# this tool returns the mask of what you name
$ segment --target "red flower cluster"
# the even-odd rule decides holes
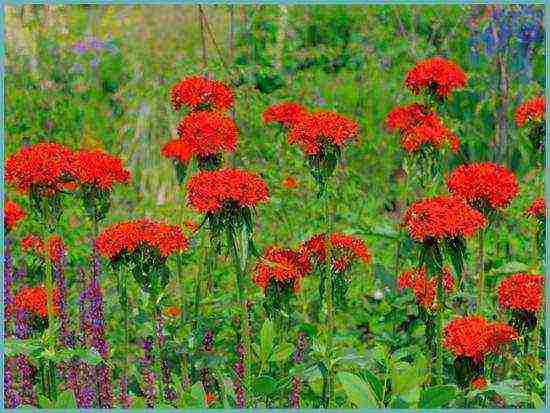
[[[524,103],[517,108],[515,115],[515,122],[518,127],[522,127],[529,121],[537,121],[541,122],[544,120],[545,110],[545,98],[542,96],[530,100]]]
[[[172,254],[182,252],[187,249],[189,245],[188,240],[183,234],[179,227],[156,222],[146,219],[141,219],[132,221],[119,223],[108,228],[100,234],[97,240],[96,245],[101,255],[111,260],[115,260],[125,253],[131,254],[140,247],[147,247],[158,251],[163,258],[166,258]]]
[[[541,218],[545,216],[546,209],[545,204],[545,200],[542,196],[541,198],[536,199],[526,211],[525,210],[526,214],[536,218]]]
[[[443,344],[448,349],[456,356],[461,356],[470,358],[476,363],[481,362],[486,355],[498,351],[499,347],[508,343],[517,338],[517,334],[513,327],[506,324],[497,322],[491,323],[481,316],[465,316],[465,317],[453,320],[445,327]]]
[[[447,184],[450,192],[463,197],[472,205],[476,207],[488,206],[493,209],[499,209],[507,207],[515,196],[519,193],[518,184],[515,175],[503,166],[488,162],[486,163],[477,163],[462,165],[457,168],[450,174]]]
[[[15,186],[20,192],[27,192],[32,185],[39,188],[46,194],[51,194],[64,189],[67,189],[72,170],[71,165],[72,151],[67,147],[54,143],[40,143],[35,145],[23,148],[6,160],[5,167],[5,173],[6,181]]]
[[[299,291],[301,279],[311,272],[311,265],[307,256],[305,256],[291,249],[285,249],[273,246],[265,251],[262,261],[257,264],[254,272],[253,279],[256,284],[265,290],[269,285],[272,280],[281,286],[292,285],[294,292]]]
[[[440,118],[426,107],[417,103],[406,106],[396,108],[389,113],[386,119],[386,127],[391,131],[399,131],[401,135],[401,144],[405,151],[412,153],[420,150],[423,145],[430,145],[440,149],[446,142],[450,145],[452,152],[457,152],[460,145],[460,140],[447,128],[443,124]]]
[[[397,284],[400,289],[409,289],[413,290],[418,304],[427,309],[431,309],[434,308],[436,295],[437,282],[437,278],[428,279],[426,268],[422,267],[422,268],[405,272],[399,276]],[[454,290],[454,279],[448,268],[443,268],[443,284],[445,292],[450,292]]]
[[[289,144],[298,144],[307,155],[317,155],[323,152],[323,147],[327,142],[341,148],[348,142],[357,138],[359,131],[359,127],[356,122],[334,112],[328,111],[319,111],[302,116],[290,131],[288,138]]]
[[[421,242],[425,242],[431,240],[439,241],[443,239],[447,239],[459,237],[468,237],[487,225],[487,221],[483,214],[469,206],[463,199],[455,196],[440,196],[421,200],[411,205],[406,212],[404,218],[404,222],[412,239]]]
[[[178,110],[183,106],[187,106],[189,110],[212,109],[223,111],[230,109],[233,105],[234,99],[231,89],[222,82],[211,80],[201,76],[192,76],[181,81],[172,88],[171,93],[171,102],[174,109]]]
[[[103,190],[111,190],[114,183],[127,183],[130,179],[131,175],[129,171],[123,168],[122,161],[118,158],[103,151],[99,150],[81,150],[74,153],[71,164],[73,176],[79,184],[96,186]]]
[[[481,390],[485,389],[487,385],[487,380],[483,377],[479,377],[473,380],[472,379],[471,386],[474,388]]]
[[[21,242],[21,247],[24,252],[32,252],[43,258],[46,251],[51,261],[56,262],[60,262],[64,256],[66,251],[66,247],[61,237],[57,235],[50,236],[45,246],[41,238],[32,234],[28,234]]]
[[[205,111],[197,111],[190,114],[183,118],[178,127],[178,132],[179,138],[187,144],[192,154],[203,157],[217,154],[221,152],[233,152],[236,148],[238,134],[238,130],[235,124],[231,118],[221,113]]]
[[[371,256],[364,242],[357,238],[347,235],[339,233],[333,233],[330,237],[332,262],[331,266],[333,271],[339,273],[343,273],[347,271],[355,260],[360,260],[367,265],[371,260]],[[300,250],[301,254],[308,257],[318,266],[324,265],[326,261],[326,234],[317,234],[301,245]]]
[[[304,116],[309,112],[305,108],[298,104],[293,102],[284,102],[282,103],[276,104],[269,107],[263,112],[263,119],[266,124],[273,123],[278,123],[287,128],[291,128]]]
[[[533,312],[537,312],[542,306],[544,293],[544,277],[540,275],[534,275],[523,273],[518,273],[503,280],[500,285],[498,291],[498,297],[500,306],[504,308]]]
[[[166,158],[175,160],[183,164],[187,164],[191,159],[193,155],[193,152],[191,147],[188,143],[181,139],[174,139],[169,142],[162,147],[161,154]]]
[[[44,286],[40,286],[38,287],[32,287],[23,288],[16,296],[14,301],[15,309],[24,310],[44,318],[48,316],[47,305],[47,293]],[[59,309],[60,295],[58,289],[53,289],[53,315],[57,316],[59,313]]]
[[[9,200],[5,202],[4,209],[4,226],[7,232],[14,229],[18,222],[25,218],[26,214],[25,212],[19,204]]]
[[[298,184],[297,180],[293,177],[288,177],[284,179],[282,183],[285,188],[289,189],[293,189],[297,188]]]
[[[189,180],[187,184],[188,198],[189,205],[200,213],[216,213],[227,207],[248,208],[252,208],[262,202],[266,202],[269,198],[267,186],[263,180],[255,174],[244,170],[236,169],[223,169],[215,171],[204,171],[200,172]]]
[[[453,62],[440,57],[435,57],[418,62],[414,68],[407,73],[405,83],[407,88],[411,90],[413,94],[418,94],[426,89],[430,92],[432,92],[443,98],[449,96],[454,90],[463,88],[466,84],[467,80],[467,76],[461,68]]]

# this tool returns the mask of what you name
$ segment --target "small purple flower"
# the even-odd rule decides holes
[[[130,409],[132,404],[132,397],[129,395],[128,390],[128,378],[124,375],[122,376],[120,380],[119,385],[120,390],[119,399],[120,405],[125,409]]]
[[[204,351],[209,352],[211,352],[213,349],[213,341],[214,335],[212,331],[210,330],[208,331],[207,331],[203,338],[203,347]]]
[[[303,361],[304,355],[308,345],[307,339],[307,335],[304,333],[302,331],[299,335],[298,341],[295,352],[294,351],[293,359],[294,363],[300,363]]]
[[[290,398],[290,407],[293,408],[299,408],[300,406],[300,401],[301,383],[301,379],[298,377],[294,377],[292,383],[292,390]]]
[[[97,69],[100,63],[100,59],[97,57],[95,57],[90,63],[90,67],[95,70]]]
[[[156,398],[156,378],[154,373],[152,370],[152,366],[154,362],[154,358],[152,353],[153,347],[153,341],[149,339],[144,339],[143,344],[144,356],[140,359],[140,363],[142,375],[142,390],[146,403],[149,408],[153,408],[155,406]]]
[[[12,357],[6,359],[5,363],[4,376],[4,389],[5,407],[11,409],[16,408],[21,405],[22,401],[15,387],[15,384],[13,378],[14,361],[16,360]]]
[[[10,322],[12,318],[13,314],[13,310],[14,298],[12,289],[13,279],[13,269],[11,253],[11,239],[7,236],[5,243],[4,268],[4,306],[5,310],[4,331],[5,336],[9,336],[11,334],[10,329]]]
[[[95,367],[98,386],[99,394],[99,408],[109,409],[113,408],[113,390],[111,372],[109,366],[103,362]]]
[[[83,68],[82,64],[78,63],[74,63],[69,70],[70,72],[75,73],[82,73],[84,72],[84,68]]]
[[[233,386],[235,395],[236,405],[237,408],[246,408],[245,390],[243,384],[245,374],[244,361],[245,350],[243,344],[238,344],[236,351],[239,356],[239,361],[235,364],[233,369],[235,374],[235,378],[233,382]]]
[[[77,54],[81,55],[87,52],[88,51],[88,47],[87,43],[83,42],[76,42],[72,47],[73,52]]]
[[[88,46],[92,49],[98,51],[102,50],[105,46],[105,43],[95,37],[88,37],[87,40]]]
[[[67,288],[65,279],[64,268],[66,264],[66,254],[63,250],[61,260],[54,263],[53,269],[54,279],[60,296],[59,305],[60,333],[60,340],[63,346],[69,347],[71,343],[69,328],[69,322],[67,310]]]
[[[17,371],[19,380],[19,393],[22,404],[36,406],[37,404],[36,394],[33,385],[34,378],[36,374],[36,370],[26,355],[18,355],[16,358],[16,363],[15,370]]]

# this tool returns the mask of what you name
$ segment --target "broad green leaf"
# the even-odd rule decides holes
[[[377,403],[369,384],[354,374],[347,372],[337,372],[337,377],[344,389],[349,400],[358,408],[377,408]]]
[[[381,380],[375,374],[368,370],[363,370],[363,374],[370,385],[378,401],[381,402],[383,401],[383,384]]]
[[[55,408],[64,409],[72,409],[77,408],[77,403],[74,394],[71,390],[66,390],[59,394],[57,400],[55,404]]]
[[[147,407],[144,399],[140,397],[136,396],[135,395],[132,399],[132,403],[131,408],[134,409],[146,409]]]
[[[277,389],[277,381],[271,377],[265,375],[257,378],[254,382],[254,390],[257,395],[264,396],[268,396],[274,393]]]
[[[447,407],[448,403],[455,398],[458,388],[454,385],[437,385],[426,389],[421,392],[420,399],[418,406],[420,408],[443,408]]]
[[[41,394],[38,394],[38,404],[40,408],[51,409],[51,408],[55,408],[55,404],[51,401],[45,396]]]
[[[202,383],[198,382],[192,386],[190,390],[190,394],[194,401],[197,407],[205,408],[206,407],[205,400],[205,393],[203,388]]]
[[[260,332],[260,356],[261,360],[265,363],[270,355],[273,348],[274,333],[274,329],[272,321],[267,318],[264,322]]]
[[[523,389],[520,382],[515,380],[506,380],[498,383],[494,383],[489,385],[486,390],[491,390],[495,392],[504,398],[507,404],[514,406],[523,403],[529,403],[530,397]]]
[[[520,262],[512,261],[513,262],[509,262],[502,266],[494,270],[495,273],[500,274],[510,274],[523,272],[527,272],[529,269],[528,265],[525,264]]]
[[[273,353],[270,358],[269,360],[278,362],[287,360],[294,351],[294,345],[290,343],[281,343],[274,348]]]
[[[543,409],[545,406],[544,402],[541,398],[537,393],[533,393],[531,394],[531,398],[533,405],[533,407],[536,409]]]

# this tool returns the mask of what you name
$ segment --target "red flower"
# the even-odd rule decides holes
[[[189,205],[197,211],[201,213],[216,213],[227,207],[246,208],[253,208],[262,202],[266,202],[269,198],[267,186],[263,180],[255,174],[244,170],[236,169],[222,169],[215,171],[204,171],[200,172],[189,180],[187,184],[188,198]]]
[[[466,316],[454,320],[447,325],[444,330],[444,339],[443,344],[448,349],[456,356],[461,356],[470,358],[477,363],[483,361],[484,357],[488,354],[497,352],[499,348],[517,338],[517,334],[513,327],[506,324],[497,322],[493,323],[489,323],[481,316]]]
[[[45,195],[50,195],[66,188],[72,169],[70,163],[72,155],[72,151],[65,146],[53,143],[40,143],[35,145],[23,148],[6,160],[5,168],[5,176],[8,183],[15,186],[20,192],[27,192],[32,185],[41,190]]]
[[[541,198],[536,199],[531,205],[525,212],[526,214],[536,218],[543,218],[545,215],[546,209],[545,204],[545,200],[542,196]]]
[[[298,104],[293,102],[284,102],[282,103],[276,104],[269,107],[263,112],[263,119],[266,124],[273,123],[278,123],[286,128],[290,128],[296,124],[302,117],[308,113],[308,112],[305,108]]]
[[[469,206],[463,199],[455,196],[440,196],[422,200],[411,205],[406,212],[404,218],[404,225],[406,225],[411,238],[419,242],[425,242],[431,240],[439,241],[445,239],[450,239],[458,237],[468,237],[473,235],[477,231],[487,225],[487,221],[483,214]]]
[[[500,285],[498,291],[498,297],[500,306],[507,309],[522,310],[532,312],[536,312],[542,308],[544,293],[544,277],[540,275],[534,275],[523,273],[518,273],[503,280]]]
[[[80,150],[75,153],[71,160],[72,174],[78,183],[81,184],[98,187],[103,190],[111,190],[114,183],[125,183],[129,182],[131,175],[129,171],[123,168],[122,160],[101,150]]]
[[[447,128],[443,124],[440,118],[426,107],[419,104],[413,104],[406,106],[396,108],[389,113],[386,119],[386,127],[391,131],[399,131],[401,135],[401,145],[407,152],[411,153],[420,150],[423,145],[431,145],[437,148],[441,148],[446,141],[449,144],[453,152],[457,152],[460,145],[460,140]]]
[[[291,130],[288,138],[289,144],[298,144],[307,155],[317,155],[323,153],[324,145],[328,143],[341,148],[348,142],[357,138],[359,131],[359,127],[356,122],[334,112],[328,111],[320,111],[308,114],[301,117]]]
[[[288,189],[295,189],[298,185],[298,184],[295,178],[291,177],[288,177],[283,180],[283,186]]]
[[[436,278],[428,279],[426,270],[423,266],[422,268],[404,272],[398,279],[397,285],[401,290],[406,289],[412,289],[416,297],[417,303],[427,309],[431,309],[434,308],[436,296],[437,280]],[[454,290],[454,279],[448,268],[443,268],[443,284],[445,292],[450,292]]]
[[[205,403],[207,407],[212,405],[213,404],[217,401],[215,394],[208,392],[209,393],[205,393]]]
[[[188,240],[183,234],[179,227],[156,222],[146,219],[140,219],[116,224],[106,229],[98,238],[96,244],[100,254],[113,261],[117,259],[123,254],[127,253],[130,254],[140,247],[147,247],[159,253],[161,257],[166,258],[172,254],[182,252],[189,248]]]
[[[171,99],[172,105],[175,110],[179,110],[183,106],[187,106],[191,111],[204,109],[225,111],[229,109],[233,106],[234,100],[233,94],[230,88],[223,83],[218,81],[208,79],[201,76],[192,76],[181,81],[172,88],[171,93]]]
[[[191,160],[193,153],[191,146],[187,142],[182,139],[173,139],[164,146],[161,151],[161,154],[165,157],[169,159],[175,160],[183,164],[187,164]]]
[[[518,127],[523,127],[527,122],[532,121],[536,121],[541,122],[544,120],[545,112],[545,98],[542,96],[530,100],[520,105],[517,109],[515,115],[515,122]]]
[[[471,386],[479,390],[482,390],[486,388],[487,386],[487,380],[483,377],[479,377],[471,381]]]
[[[44,286],[23,288],[16,296],[14,303],[16,309],[25,310],[44,318],[48,316],[47,305],[47,293]],[[60,295],[58,289],[53,289],[53,315],[57,316],[59,313],[59,309]]]
[[[47,252],[49,258],[54,262],[60,262],[64,256],[66,251],[66,247],[61,237],[57,235],[50,236],[45,246],[41,238],[32,234],[28,234],[21,242],[21,247],[24,252],[32,252],[41,257],[44,258],[44,254]]]
[[[190,148],[191,153],[197,156],[204,157],[215,155],[221,152],[233,152],[236,148],[238,134],[238,130],[235,124],[231,118],[221,113],[204,111],[200,111],[191,113],[182,119],[178,127],[178,135]]]
[[[184,227],[192,232],[196,232],[199,228],[199,224],[191,220],[187,220],[183,222],[183,225]]]
[[[272,281],[282,286],[291,285],[295,292],[299,291],[300,285],[300,280],[309,273],[311,272],[311,266],[307,257],[290,249],[284,249],[274,246],[267,249],[264,253],[262,261],[257,264],[254,272],[253,279],[256,284],[265,290]]]
[[[14,229],[18,222],[25,218],[26,214],[24,210],[16,203],[9,200],[5,202],[4,209],[4,226],[7,232]]]
[[[463,88],[466,84],[467,80],[467,76],[461,68],[453,62],[440,57],[434,57],[418,62],[414,68],[407,73],[405,83],[406,87],[412,91],[412,93],[416,95],[425,90],[432,92],[443,98],[448,96],[455,90]]]
[[[181,315],[182,311],[179,307],[175,306],[169,306],[164,310],[164,314],[167,316],[172,317],[178,317]]]
[[[462,165],[455,169],[448,178],[448,188],[453,194],[462,196],[473,206],[480,208],[485,206],[495,209],[506,208],[518,193],[518,184],[515,175],[503,166],[488,162],[486,163],[477,163]]]
[[[332,270],[338,273],[343,273],[347,271],[355,260],[359,260],[366,264],[370,263],[371,256],[364,242],[357,238],[347,235],[339,233],[333,233],[330,237],[331,246]],[[320,234],[315,236],[301,245],[300,252],[311,259],[317,266],[325,265],[326,257],[326,234]]]

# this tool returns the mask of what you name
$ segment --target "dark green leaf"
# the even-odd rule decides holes
[[[421,392],[420,400],[418,406],[420,408],[443,408],[447,407],[448,403],[454,399],[458,390],[456,386],[452,385],[437,385],[426,389]]]

